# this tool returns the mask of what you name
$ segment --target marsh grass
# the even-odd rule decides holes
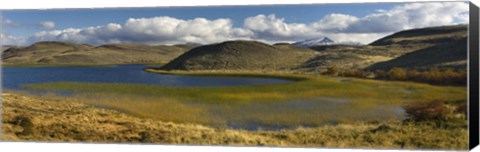
[[[422,149],[466,150],[468,146],[468,131],[465,125],[458,126],[452,125],[439,125],[435,122],[430,121],[418,122],[392,120],[386,121],[357,121],[326,125],[315,127],[296,127],[291,129],[271,130],[258,130],[252,131],[224,128],[214,128],[190,123],[186,124],[174,123],[136,117],[113,110],[97,108],[76,102],[78,98],[68,98],[48,95],[39,97],[9,92],[3,94],[2,137],[3,141],[82,142],[107,143],[146,143],[169,144],[220,145],[245,146],[268,146],[349,148]],[[465,124],[466,120],[457,123]],[[24,128],[27,128],[27,135]]]
[[[184,74],[193,75],[210,76],[218,74],[217,76],[253,76],[283,78],[296,80],[290,83],[262,85],[215,87],[173,87],[133,84],[105,83],[57,82],[48,83],[30,84],[23,87],[36,90],[63,91],[74,92],[74,98],[84,103],[117,110],[143,117],[180,123],[198,123],[207,125],[220,126],[235,123],[256,124],[260,126],[317,126],[330,123],[338,123],[359,120],[371,121],[376,120],[401,119],[396,108],[411,103],[440,100],[448,102],[466,99],[466,87],[458,87],[436,86],[420,83],[370,80],[351,78],[341,78],[321,76],[302,75],[287,73],[226,73],[196,72]],[[289,104],[296,101],[311,102],[309,106],[303,107],[296,104]],[[335,99],[330,102],[326,99]],[[176,72],[168,74],[179,74]]]

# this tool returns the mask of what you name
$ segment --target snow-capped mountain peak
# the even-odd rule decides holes
[[[194,46],[199,46],[204,45],[202,43],[192,42],[187,42],[184,44]]]
[[[291,45],[299,46],[308,47],[322,45],[328,45],[333,44],[336,42],[331,39],[327,37],[323,37],[321,38],[317,38],[305,40],[296,42]]]

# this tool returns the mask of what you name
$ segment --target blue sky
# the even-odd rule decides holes
[[[335,13],[347,14],[359,17],[372,13],[379,9],[390,9],[398,3],[372,3],[370,4],[332,4],[300,5],[263,5],[254,6],[198,7],[164,7],[142,8],[117,8],[95,9],[65,9],[43,10],[8,10],[2,11],[3,18],[15,21],[20,24],[35,24],[44,21],[52,21],[56,23],[56,29],[75,28],[103,25],[110,23],[122,23],[131,18],[148,18],[158,16],[168,16],[183,19],[191,19],[199,17],[208,19],[229,18],[233,20],[234,26],[241,26],[244,19],[248,17],[260,14],[275,14],[279,17],[285,18],[285,22],[299,22],[306,23],[319,20],[324,16],[328,14]],[[16,36],[26,36],[42,30],[43,29],[22,29],[5,26],[4,29],[9,34]]]
[[[105,43],[135,43],[158,44],[181,43],[187,42],[210,43],[231,39],[248,39],[259,40],[272,43],[282,41],[290,42],[305,39],[326,36],[333,37],[339,41],[358,41],[364,43],[397,31],[410,28],[467,23],[464,13],[468,13],[468,4],[464,2],[446,2],[444,3],[388,3],[342,4],[290,5],[231,6],[199,7],[172,7],[138,8],[74,9],[34,10],[2,10],[3,29],[2,38],[6,43],[18,43],[28,44],[44,40],[59,40],[86,43],[100,44]],[[426,21],[422,23],[416,20],[427,18],[441,18],[441,21]],[[126,29],[126,21],[131,18],[136,19],[144,18],[147,20],[136,20]],[[186,27],[181,29],[172,29],[173,31],[162,31],[162,29],[171,29],[164,26],[180,26]],[[175,19],[176,25],[160,25],[158,22],[171,21]],[[169,19],[154,17],[169,16]],[[212,34],[197,32],[202,30]],[[151,39],[136,38],[144,36]],[[131,27],[138,24],[143,27]],[[205,22],[194,19],[205,19]],[[171,33],[182,33],[180,36]],[[221,18],[229,21],[217,20]],[[249,17],[251,22],[246,23]],[[200,26],[208,26],[213,28],[202,27]],[[108,26],[111,22],[115,24]]]

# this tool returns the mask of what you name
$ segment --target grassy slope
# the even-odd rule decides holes
[[[468,25],[454,25],[452,26],[444,26],[430,27],[414,29],[406,30],[398,32],[380,39],[373,42],[369,45],[377,46],[397,44],[398,45],[404,45],[419,44],[423,43],[428,44],[432,44],[447,43],[451,41],[459,40],[467,35]]]
[[[381,105],[390,106],[401,106],[410,102],[449,101],[466,100],[466,87],[443,87],[417,83],[403,82],[391,82],[350,78],[337,78],[317,76],[304,76],[291,74],[222,73],[225,75],[279,77],[297,79],[298,81],[290,83],[253,86],[207,87],[169,87],[129,84],[93,83],[59,82],[26,85],[31,89],[71,91],[78,92],[77,99],[84,99],[82,102],[94,105],[116,109],[139,116],[176,122],[191,122],[212,125],[224,125],[228,119],[236,119],[243,121],[255,122],[266,125],[276,125],[296,126],[300,124],[308,124],[317,126],[329,121],[340,122],[349,122],[353,120],[372,120],[379,115],[371,110]],[[300,108],[295,109],[291,107],[284,108],[273,105],[285,105],[287,101],[298,101],[312,101],[314,106],[307,110]],[[334,99],[333,104],[341,104],[335,108],[325,109],[321,104],[329,104],[323,99]],[[192,74],[203,75],[216,75],[216,73],[197,72]],[[333,119],[341,115],[346,119]],[[342,105],[341,101],[352,101]],[[180,74],[183,72],[175,72],[171,74]],[[390,113],[384,111],[384,115]]]
[[[269,71],[276,70],[290,70],[297,67],[315,55],[316,51],[306,48],[287,45],[270,45],[254,41],[244,41],[239,40],[235,41],[227,41],[220,43],[201,46],[194,48],[175,59],[161,68],[167,70],[265,70]]]
[[[446,128],[427,123],[422,124],[404,123],[393,121],[386,126],[379,123],[358,123],[342,124],[334,126],[329,125],[315,128],[299,128],[292,130],[268,131],[248,131],[212,128],[199,125],[187,124],[179,124],[135,117],[112,110],[96,108],[67,99],[60,100],[56,97],[47,96],[41,97],[24,95],[17,93],[3,93],[2,140],[7,141],[35,141],[68,142],[141,143],[183,144],[220,145],[274,146],[330,147],[359,148],[366,148],[370,147],[381,148],[397,148],[451,149],[467,149],[467,129],[463,127]]]
[[[359,46],[333,45],[310,47],[322,53],[311,59],[301,66],[307,71],[312,71],[325,72],[326,68],[333,67],[349,70],[354,69],[366,69],[370,70],[381,69],[389,69],[393,67],[428,68],[435,66],[447,66],[463,69],[465,69],[465,64],[467,57],[466,41],[463,42],[467,35],[467,25],[456,25],[450,26],[430,27],[418,29],[404,30],[382,38],[368,45]]]
[[[3,62],[11,65],[22,64],[34,64],[46,65],[51,64],[70,65],[68,64],[76,65],[107,64],[150,63],[166,63],[192,48],[194,46],[182,45],[167,46],[163,45],[154,46],[135,44],[111,44],[99,46],[94,46],[83,44],[78,44],[63,42],[57,42],[39,42],[27,47],[15,48],[11,48],[2,52],[2,58]]]
[[[119,64],[87,64],[89,63],[81,64],[54,64],[36,63],[23,63],[19,64],[15,63],[2,63],[2,65],[0,66],[7,67],[53,67],[66,66],[66,67],[73,66],[86,66],[97,67],[112,66],[116,66]]]
[[[441,67],[445,66],[452,67],[463,70],[467,68],[466,64],[467,58],[467,36],[459,40],[453,40],[446,44],[438,45],[419,50],[414,52],[408,53],[397,58],[387,61],[383,62],[379,62],[368,67],[367,69],[372,70],[381,69],[385,70],[389,70],[394,67],[411,68],[423,68],[427,69],[434,66]],[[456,62],[459,64],[451,64]]]

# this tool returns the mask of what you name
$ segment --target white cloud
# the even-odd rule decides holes
[[[210,43],[244,37],[245,38],[249,37],[251,33],[242,29],[234,28],[230,19],[220,19],[210,20],[203,18],[197,18],[190,20],[183,20],[170,17],[156,17],[154,18],[145,18],[135,19],[131,18],[126,21],[122,30],[126,35],[123,37],[131,41],[138,42],[151,41],[151,43],[159,42],[164,43],[192,42],[201,43]]]
[[[327,15],[319,21],[312,24],[312,27],[318,30],[334,32],[339,32],[345,30],[349,25],[353,23],[358,22],[359,18],[358,18],[354,16],[342,14],[331,14]]]
[[[0,33],[0,40],[2,45],[22,45],[26,43],[26,40],[23,38],[15,37],[13,36]]]
[[[445,25],[468,23],[468,3],[462,2],[434,2],[430,3],[411,3],[400,5],[389,10],[380,10],[362,17],[358,17],[350,15],[334,13],[326,15],[320,20],[309,23],[287,23],[284,18],[278,17],[273,14],[261,14],[254,16],[245,18],[241,27],[234,27],[232,21],[226,18],[222,18],[211,20],[203,18],[198,18],[187,20],[165,16],[149,18],[131,18],[127,20],[122,24],[114,23],[94,27],[76,28],[38,32],[33,35],[26,38],[16,38],[24,40],[16,43],[23,43],[28,44],[36,42],[49,40],[68,41],[79,43],[99,44],[112,43],[134,43],[157,44],[173,44],[190,42],[201,43],[205,44],[237,39],[253,39],[271,43],[282,42],[290,42],[319,37],[327,36],[337,41],[351,41],[365,43],[369,43],[377,39],[397,31],[414,28]],[[43,28],[55,28],[55,23],[50,21],[46,21],[41,24]],[[12,25],[18,24],[11,21],[6,23]],[[10,36],[9,40],[16,39]],[[16,41],[7,41],[15,43]]]
[[[55,27],[55,23],[52,21],[42,21],[44,22],[40,22],[39,25],[43,28],[47,29],[51,29]]]
[[[389,10],[379,10],[375,13],[370,14],[361,18],[344,14],[330,14],[325,16],[319,21],[311,23],[286,23],[283,18],[278,18],[272,14],[267,16],[262,14],[252,17],[246,18],[244,22],[244,28],[253,31],[256,39],[260,39],[270,41],[274,40],[293,41],[324,36],[328,36],[337,41],[354,41],[364,43],[368,43],[391,33],[407,29],[456,24],[463,24],[468,23],[468,12],[469,8],[468,3],[462,2],[436,2],[432,3],[411,3],[395,7]]]
[[[274,14],[266,15],[261,14],[253,17],[249,17],[244,20],[244,28],[253,32],[254,33],[253,37],[257,39],[272,40],[278,40],[282,41],[294,39],[298,39],[304,37],[310,37],[315,35],[315,28],[312,27],[305,24],[299,23],[285,23],[283,18],[277,18]]]
[[[266,15],[261,14],[253,17],[246,18],[244,22],[244,28],[253,31],[254,35],[254,39],[258,39],[269,42],[276,42],[281,41],[290,42],[313,38],[316,38],[324,36],[330,37],[336,41],[342,41],[368,43],[373,41],[383,36],[390,34],[390,32],[372,33],[345,33],[345,30],[353,23],[358,22],[359,19],[353,16],[341,14],[331,14],[327,15],[319,21],[308,24],[296,23],[285,23],[283,18],[277,18],[274,14]]]
[[[345,32],[361,33],[393,32],[406,29],[417,28],[432,26],[436,26],[468,23],[468,14],[469,8],[468,3],[462,2],[437,2],[435,3],[414,3],[398,6],[390,10],[380,10],[376,13],[370,14],[349,25]]]
[[[101,26],[81,28],[72,28],[61,30],[44,31],[36,33],[28,38],[28,43],[33,43],[37,41],[67,41],[79,43],[99,44],[112,43],[136,43],[159,44],[170,44],[191,42],[200,43],[210,43],[241,38],[248,39],[252,34],[251,32],[243,29],[233,27],[233,25],[229,19],[223,19],[209,20],[202,18],[198,18],[190,20],[183,20],[170,17],[156,17],[152,18],[140,18],[138,19],[130,18],[122,25],[116,23],[112,23]]]

